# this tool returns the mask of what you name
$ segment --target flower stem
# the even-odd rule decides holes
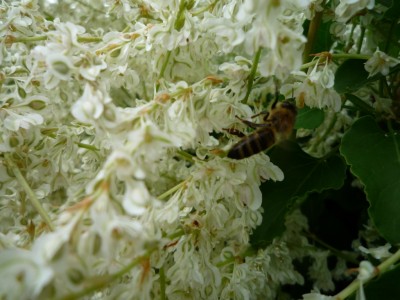
[[[354,33],[355,27],[356,29],[356,25],[357,24],[353,23],[346,45],[344,49],[345,49],[345,52],[348,52],[351,48],[353,45],[353,41],[352,41]]]
[[[9,36],[4,39],[6,39],[6,43],[15,43],[22,42],[20,43],[33,42],[45,41],[49,38],[45,35],[38,35],[40,36],[36,36],[28,37],[30,36],[22,37],[17,37]],[[98,42],[102,41],[103,37],[87,36],[78,36],[77,38],[78,42],[90,43],[91,42]],[[0,42],[4,41],[0,38]]]
[[[47,40],[47,36],[46,35],[42,35],[40,36],[24,37],[18,37],[14,39],[13,40],[14,43],[19,42],[32,42],[43,41]]]
[[[242,101],[242,102],[246,103],[248,99],[252,89],[253,85],[254,78],[256,73],[262,50],[262,48],[260,48],[254,57],[252,67],[250,73],[248,77],[247,87],[247,91],[245,96]]]
[[[79,299],[79,298],[106,287],[114,281],[118,279],[128,272],[133,268],[137,266],[144,261],[148,259],[150,255],[155,249],[151,249],[147,251],[147,254],[140,256],[135,259],[129,264],[116,273],[99,277],[92,278],[92,284],[85,288],[80,291],[66,295],[66,296],[59,298],[61,300],[70,300]]]
[[[179,230],[175,232],[168,236],[168,239],[173,240],[176,238],[183,236],[185,233],[186,232],[182,229],[179,229]]]
[[[341,53],[339,54],[332,54],[332,58],[335,59],[357,59],[366,60],[370,58],[372,56],[370,55],[361,54],[357,53],[358,54],[352,53]]]
[[[311,152],[314,152],[317,147],[322,141],[326,140],[327,137],[333,128],[336,123],[337,119],[337,117],[336,113],[335,113],[330,122],[327,128],[321,137],[316,140],[313,144],[310,149]]]
[[[389,268],[393,266],[400,258],[400,250],[399,250],[391,256],[380,264],[380,265],[376,267],[376,271],[370,279],[369,277],[369,281],[379,275],[385,272]],[[354,281],[343,290],[332,298],[339,300],[347,298],[349,296],[354,293],[358,289],[361,282],[357,279],[354,280]]]
[[[169,50],[168,49],[167,53],[164,63],[162,67],[158,78],[161,79],[164,75],[164,73],[168,64],[170,56],[171,56],[171,51]]]
[[[34,208],[35,208],[46,224],[51,231],[54,231],[54,227],[49,216],[32,190],[26,180],[22,174],[20,170],[13,161],[9,155],[6,155],[6,159],[8,164],[11,168],[17,179],[19,183],[23,188],[28,196],[29,199]]]
[[[331,252],[338,257],[342,258],[343,259],[348,262],[355,264],[358,264],[359,262],[355,257],[348,255],[342,252],[337,249],[326,243],[320,239],[315,235],[311,233],[307,232],[306,231],[305,236],[313,240],[317,243]]]
[[[105,11],[98,9],[94,7],[88,3],[85,2],[81,0],[74,0],[77,2],[81,4],[81,5],[86,7],[92,11],[99,13],[102,15],[105,15],[106,13]]]
[[[184,187],[185,187],[188,182],[189,181],[190,181],[192,177],[190,175],[190,177],[178,184],[164,193],[162,194],[157,197],[159,200],[163,200],[164,199],[175,192]]]
[[[178,150],[177,152],[177,156],[178,155],[187,161],[192,162],[193,162],[193,156],[188,153],[187,152],[182,150]]]
[[[78,146],[78,147],[93,151],[95,152],[101,150],[96,147],[92,145],[88,144],[81,143],[79,142],[75,142]]]
[[[358,55],[361,51],[362,46],[365,34],[366,28],[363,26],[361,26],[361,31],[360,36],[358,40],[357,47],[357,53]]]
[[[78,42],[90,43],[91,42],[100,42],[104,39],[102,37],[90,36],[78,36],[77,39]]]
[[[160,299],[162,300],[166,300],[166,296],[165,292],[166,288],[166,282],[164,266],[159,269],[160,283]]]
[[[185,22],[184,11],[186,9],[188,2],[187,4],[186,0],[180,0],[179,8],[174,25],[174,28],[178,31],[184,26]]]
[[[196,16],[201,14],[205,12],[206,11],[213,9],[215,5],[220,1],[218,0],[214,0],[211,4],[199,10],[192,13],[193,16]]]
[[[323,10],[318,12],[317,11],[314,17],[311,21],[309,25],[307,36],[307,41],[304,49],[303,56],[303,62],[308,62],[310,58],[310,55],[314,45],[316,35],[322,19],[323,14]]]
[[[391,24],[387,38],[384,50],[385,53],[389,53],[390,45],[391,42],[393,37],[394,30],[396,27],[397,22],[395,19]]]
[[[367,60],[372,57],[371,56],[371,55],[362,54],[350,53],[338,53],[336,54],[331,54],[331,58],[334,59],[338,60],[341,59],[354,59]],[[308,69],[308,68],[314,66],[317,62],[318,64],[318,60],[314,60],[304,64],[300,67],[301,70]]]

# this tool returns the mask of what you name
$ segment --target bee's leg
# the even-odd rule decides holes
[[[269,127],[270,125],[270,123],[269,122],[261,123],[255,123],[241,118],[237,116],[235,117],[237,118],[245,124],[250,127],[254,129],[261,127]]]
[[[265,120],[267,119],[269,115],[269,111],[261,111],[261,112],[252,116],[251,117],[251,118],[255,118],[261,115],[265,115],[263,119]]]
[[[235,135],[239,137],[243,137],[246,135],[240,131],[240,130],[232,128],[224,128],[222,129],[233,135]]]

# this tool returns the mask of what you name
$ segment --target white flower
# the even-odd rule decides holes
[[[69,58],[61,54],[49,53],[46,56],[46,63],[52,75],[53,75],[61,80],[67,80],[71,77],[70,76],[71,71],[74,67],[72,63]]]
[[[84,61],[79,68],[79,74],[86,79],[90,81],[94,81],[99,75],[101,71],[107,68],[107,63],[102,60],[98,58],[94,57],[91,57],[91,59],[86,58],[86,60],[90,60],[88,61]]]
[[[2,279],[0,282],[0,296],[10,299],[31,299],[37,297],[46,284],[53,278],[53,271],[46,263],[38,253],[33,253],[33,252],[21,249],[8,249],[0,252],[0,275]]]
[[[389,250],[391,247],[392,246],[388,243],[383,246],[378,247],[374,248],[370,248],[368,249],[362,246],[359,246],[359,250],[364,253],[372,255],[375,258],[380,260],[384,258],[386,258],[392,255],[389,251]]]
[[[21,128],[26,129],[28,129],[33,126],[41,125],[44,121],[43,117],[39,114],[35,113],[29,113],[19,114],[15,113],[10,110],[8,110],[8,115],[4,120],[4,127],[12,131],[17,131]]]
[[[147,207],[152,204],[155,200],[150,194],[145,185],[144,182],[138,181],[134,181],[130,180],[132,181],[127,182],[126,189],[122,204],[126,212],[131,215],[136,216],[144,214],[147,210]]]
[[[103,113],[104,109],[104,105],[111,102],[111,98],[99,90],[97,90],[92,86],[88,83],[86,83],[83,94],[72,107],[71,112],[75,118],[82,122],[89,123],[93,122],[93,120],[99,119]]]
[[[196,135],[195,124],[193,119],[189,118],[187,111],[189,109],[188,104],[189,101],[178,99],[169,107],[167,111],[166,122],[166,131],[170,134],[175,136],[176,144],[178,146],[186,147],[191,146]]]
[[[318,252],[314,252],[312,256],[314,260],[312,264],[309,269],[310,276],[314,281],[314,288],[321,290],[327,291],[331,291],[334,289],[334,285],[330,271],[328,267],[328,262],[327,260],[330,254],[330,251],[322,251]]]
[[[368,261],[362,261],[359,266],[359,273],[357,277],[357,278],[360,282],[359,289],[357,292],[357,299],[362,300],[366,300],[365,292],[364,291],[363,284],[369,280],[371,278],[376,275],[376,270],[374,266]]]
[[[182,15],[183,19],[179,20],[176,20],[176,13],[171,13],[165,23],[160,23],[152,26],[148,32],[148,38],[150,43],[154,45],[160,45],[164,48],[168,50],[172,50],[178,47],[187,45],[188,41],[196,41],[199,35],[199,33],[194,27],[196,23],[197,17],[195,17],[186,10],[184,10]],[[176,22],[182,22],[183,24],[182,28],[176,29]]]
[[[216,37],[215,41],[221,48],[225,53],[231,52],[234,47],[239,45],[243,42],[245,38],[245,34],[242,28],[244,25],[232,19],[232,16],[222,17],[217,17],[208,13],[206,13],[202,22],[202,26],[204,31],[210,32],[214,33]]]
[[[335,12],[337,21],[342,22],[346,22],[353,16],[358,12],[364,9],[365,8],[371,9],[373,8],[375,4],[375,0],[340,0],[340,4],[336,7]]]
[[[293,95],[296,99],[297,105],[302,108],[305,104],[310,107],[324,108],[327,107],[332,109],[335,111],[339,111],[341,107],[341,96],[332,88],[334,83],[334,73],[331,65],[327,61],[322,68],[321,68],[317,62],[308,75],[302,72],[294,72],[293,74],[296,79],[300,81],[293,84],[284,85],[281,89],[281,91],[285,96],[289,98]]]
[[[385,76],[388,75],[390,68],[391,68],[400,63],[400,60],[394,58],[389,56],[385,53],[378,50],[376,50],[372,57],[365,63],[365,70],[369,73],[369,77],[376,75],[378,73],[380,73]]]
[[[374,266],[368,261],[362,261],[360,264],[359,269],[359,273],[357,277],[360,281],[364,282],[368,280],[373,276],[376,274],[376,270]]]
[[[61,47],[62,47],[63,51],[69,51],[73,46],[79,47],[83,47],[78,41],[78,35],[82,34],[86,31],[84,27],[74,24],[70,22],[62,23],[57,17],[53,23],[56,28],[56,30],[49,33],[49,35],[54,43],[60,43]]]
[[[314,292],[312,293],[304,294],[302,299],[305,300],[334,300],[335,298],[331,296],[326,296],[316,292]]]
[[[301,59],[302,47],[306,40],[302,34],[302,22],[292,22],[296,18],[299,20],[303,19],[305,15],[300,12],[302,8],[298,7],[299,11],[295,11],[295,6],[291,7],[293,16],[288,17],[285,2],[263,1],[246,0],[239,9],[238,19],[249,28],[245,33],[244,47],[246,52],[250,55],[255,55],[255,53],[261,49],[265,49],[262,54],[260,61],[260,73],[264,76],[276,76],[279,78],[286,78],[290,71],[297,70],[301,64]]]

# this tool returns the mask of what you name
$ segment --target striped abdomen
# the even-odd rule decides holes
[[[241,159],[246,158],[265,150],[275,144],[276,139],[274,131],[269,127],[266,127],[258,129],[251,134],[245,137],[233,146],[230,150],[227,155],[229,158],[236,159]]]

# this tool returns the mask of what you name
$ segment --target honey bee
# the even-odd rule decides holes
[[[244,159],[267,149],[283,140],[288,139],[292,132],[295,122],[297,111],[295,104],[288,101],[279,102],[275,101],[272,106],[269,112],[263,112],[257,115],[264,114],[263,123],[255,123],[236,117],[245,124],[256,130],[247,136],[241,132],[235,129],[225,129],[230,133],[242,137],[242,139],[235,144],[228,152],[227,157],[234,159]]]

